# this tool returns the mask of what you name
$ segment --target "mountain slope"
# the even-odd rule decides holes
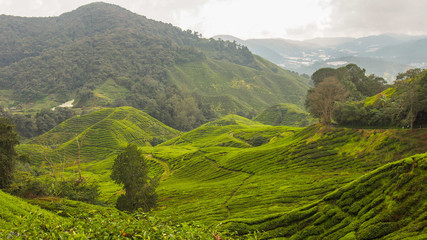
[[[198,34],[140,16],[114,5],[102,3],[93,3],[57,17],[36,19],[2,16],[0,27],[0,83],[3,87],[1,100],[4,105],[10,107],[20,104],[24,108],[53,107],[75,98],[75,107],[112,106],[128,105],[145,110],[152,116],[169,125],[182,130],[189,130],[218,116],[240,111],[246,116],[252,116],[262,109],[275,103],[286,102],[302,105],[304,96],[308,88],[308,80],[296,74],[285,71],[265,60],[255,56],[245,47],[231,42],[200,38]],[[221,109],[221,106],[227,106],[230,102],[237,107]]]

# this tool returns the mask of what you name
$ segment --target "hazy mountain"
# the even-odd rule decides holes
[[[406,42],[396,45],[394,45],[382,48],[376,51],[371,53],[372,56],[376,55],[382,58],[386,59],[390,59],[396,62],[407,64],[414,67],[420,67],[425,68],[427,63],[427,38],[422,38],[424,39],[419,39],[414,41]]]
[[[335,38],[313,38],[315,39],[304,40],[304,42],[309,43],[320,46],[321,47],[335,47],[337,46],[345,43],[354,40],[354,38],[350,38],[339,37]]]
[[[355,63],[367,70],[367,73],[372,73],[386,78],[387,80],[392,81],[397,73],[403,72],[410,68],[417,67],[425,67],[427,60],[427,53],[423,50],[427,49],[427,40],[426,36],[413,36],[397,34],[383,34],[383,35],[363,37],[364,38],[318,38],[302,41],[294,41],[283,39],[252,39],[244,40],[238,39],[232,36],[216,36],[225,39],[237,42],[246,46],[255,53],[270,60],[284,68],[301,73],[311,74],[320,67],[339,67],[349,63]]]

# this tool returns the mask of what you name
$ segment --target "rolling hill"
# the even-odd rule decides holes
[[[7,107],[20,107],[25,110],[55,107],[74,98],[74,107],[87,108],[96,106],[111,107],[128,105],[144,110],[157,119],[180,130],[189,130],[216,117],[234,113],[252,117],[259,111],[274,104],[286,102],[302,105],[308,86],[308,80],[288,71],[282,69],[262,58],[254,55],[245,47],[232,42],[201,38],[198,34],[189,30],[185,31],[171,25],[148,19],[115,5],[103,3],[93,3],[56,17],[44,18],[25,18],[9,16],[1,16],[0,27],[0,84],[2,85],[0,103]]]

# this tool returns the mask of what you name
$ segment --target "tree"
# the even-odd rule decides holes
[[[8,118],[2,117],[0,119],[0,188],[4,188],[8,186],[12,181],[13,177],[14,163],[14,158],[17,155],[15,151],[15,145],[19,144],[18,135],[15,131],[15,126],[11,124],[11,122]]]
[[[395,118],[397,120],[404,126],[408,126],[412,129],[419,113],[427,110],[425,106],[427,102],[426,98],[427,88],[427,71],[423,71],[419,69],[411,69],[405,73],[401,73],[397,76],[397,80],[395,83],[396,89],[396,93],[394,97],[394,105],[392,110]]]
[[[346,90],[343,84],[342,84],[334,77],[330,77],[325,79],[321,82],[317,84],[315,88],[309,90],[306,101],[306,107],[311,114],[316,117],[320,118],[320,121],[325,124],[330,124],[332,120],[332,116],[333,108],[335,103],[340,101],[344,101],[349,94]]]
[[[149,178],[148,173],[149,169],[147,165],[147,161],[135,144],[130,144],[123,152],[118,155],[114,162],[111,177],[117,184],[124,184],[125,195],[120,196],[117,201],[116,207],[121,210],[133,211],[141,207],[144,211],[148,211],[156,205],[157,197],[155,190],[158,184],[158,179]]]

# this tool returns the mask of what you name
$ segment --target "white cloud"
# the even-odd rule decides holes
[[[427,8],[427,1],[421,0],[316,0],[178,0],[103,0],[106,2],[115,4],[152,19],[170,23],[185,29],[189,29],[200,32],[206,37],[222,34],[228,34],[243,38],[259,38],[276,37],[296,39],[303,39],[317,37],[349,36],[356,37],[389,32],[415,34],[427,34],[427,30],[424,26],[427,19],[425,12]],[[23,16],[56,16],[97,0],[0,0],[0,14]]]
[[[333,34],[341,36],[352,36],[356,37],[374,34],[388,33],[427,34],[425,26],[427,19],[425,12],[427,8],[427,1],[423,0],[374,0],[359,0],[355,1],[331,0],[331,14],[330,18],[332,19],[331,26],[326,32],[328,34]]]
[[[328,17],[328,9],[319,4],[319,1],[305,0],[300,0],[296,1],[290,0],[267,0],[261,1],[249,0],[231,0],[229,1],[210,1],[200,7],[199,11],[195,12],[184,9],[180,10],[175,21],[183,28],[195,29],[203,33],[208,37],[218,34],[229,34],[238,36],[242,38],[273,37],[281,37],[285,36],[288,30],[308,25],[316,25],[320,30],[325,24]]]

